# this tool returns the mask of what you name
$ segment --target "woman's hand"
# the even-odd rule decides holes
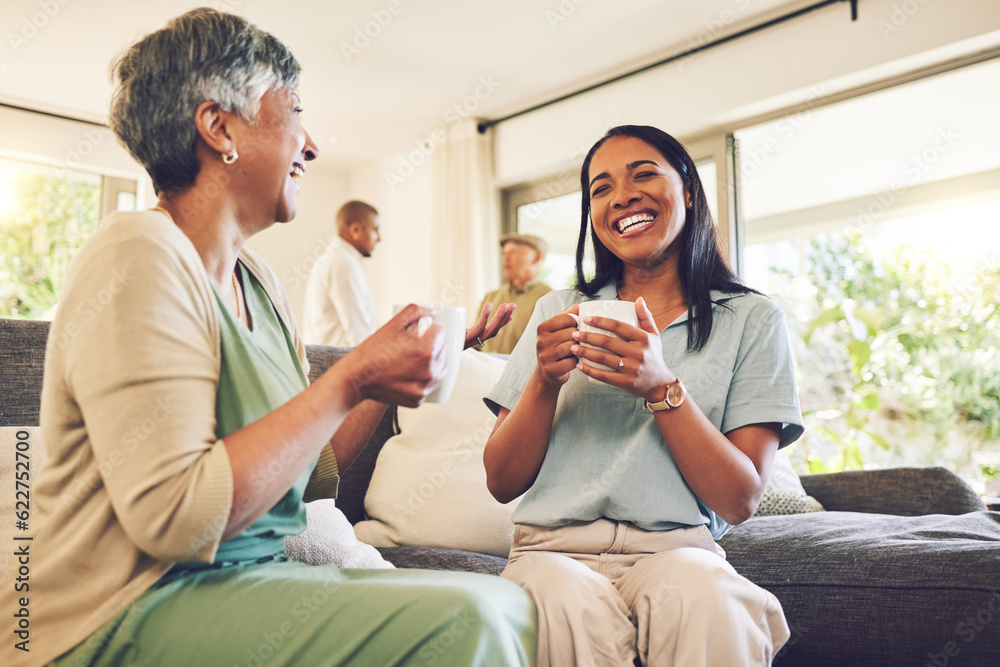
[[[510,322],[516,306],[512,303],[500,304],[492,319],[487,323],[487,319],[492,308],[492,304],[487,302],[475,326],[466,329],[465,345],[464,349],[480,345],[496,335],[500,329]]]
[[[578,360],[571,348],[574,344],[574,334],[578,333],[576,321],[569,313],[579,314],[579,306],[575,304],[559,314],[542,322],[537,328],[536,349],[537,364],[536,373],[545,385],[552,387],[559,387],[567,382],[571,371],[577,367]]]
[[[576,367],[589,376],[651,402],[663,401],[663,388],[676,379],[663,360],[662,345],[654,319],[641,296],[636,302],[638,328],[612,318],[598,317],[588,317],[585,323],[618,335],[619,339],[604,334],[573,331],[572,336],[575,343],[571,348],[572,353],[580,358],[608,366],[613,370],[597,369],[581,361]],[[601,349],[584,348],[581,342]]]
[[[410,304],[348,354],[340,363],[347,362],[352,365],[351,386],[359,398],[368,398],[387,403],[393,403],[407,407],[416,407],[439,386],[445,376],[445,334],[439,326],[431,325],[421,337],[416,329],[419,319],[434,313],[429,309]]]

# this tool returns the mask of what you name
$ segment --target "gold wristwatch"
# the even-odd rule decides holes
[[[650,403],[648,400],[644,402],[644,407],[651,412],[666,411],[678,408],[683,404],[686,394],[686,390],[680,379],[676,377],[675,381],[666,385],[666,394],[664,400],[656,403]]]

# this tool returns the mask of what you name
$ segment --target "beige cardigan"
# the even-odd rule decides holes
[[[30,597],[30,654],[16,649],[9,631],[0,645],[0,665],[44,664],[77,645],[145,591],[177,561],[212,561],[229,517],[234,491],[228,451],[214,435],[217,384],[220,370],[220,329],[212,289],[198,253],[188,238],[164,214],[148,211],[110,215],[72,261],[48,339],[41,404],[41,424],[48,459],[32,492],[39,531],[30,545],[30,591],[17,593],[7,575],[0,589],[0,613],[9,620],[19,597]],[[244,249],[239,257],[261,283],[293,338],[299,358],[308,373],[304,346],[298,335],[288,300],[275,275],[260,259]],[[335,495],[338,474],[332,447],[326,447],[308,488],[310,496]]]

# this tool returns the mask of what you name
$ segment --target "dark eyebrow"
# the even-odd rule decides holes
[[[647,160],[639,160],[634,162],[626,164],[626,168],[631,171],[641,165],[646,164],[652,165],[659,168],[659,165],[653,161]],[[592,179],[590,185],[591,188],[596,180],[604,178],[608,178],[611,176],[606,172],[599,174]]]
[[[602,172],[604,173],[599,174],[592,179],[590,183],[590,187],[592,187],[595,181],[599,179],[605,178],[609,178],[611,176],[606,172]]]
[[[658,167],[659,165],[653,161],[647,160],[640,160],[627,164],[626,167],[630,171],[641,165],[646,164],[652,165]]]

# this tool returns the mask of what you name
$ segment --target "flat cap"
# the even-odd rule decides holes
[[[543,260],[546,256],[548,248],[546,241],[538,236],[525,234],[508,234],[501,237],[499,243],[501,248],[508,242],[514,242],[530,246],[538,252]]]

